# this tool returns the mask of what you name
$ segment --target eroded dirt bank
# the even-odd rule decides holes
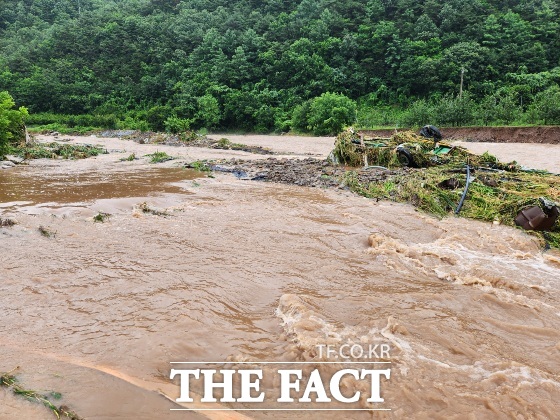
[[[553,418],[560,407],[560,254],[542,253],[537,241],[519,230],[456,218],[437,220],[404,205],[367,200],[326,183],[334,178],[314,177],[315,188],[251,181],[240,174],[204,173],[180,168],[198,158],[254,159],[245,152],[143,145],[116,139],[94,139],[112,153],[81,161],[34,161],[31,165],[0,172],[0,183],[11,188],[0,209],[0,216],[13,218],[19,224],[0,230],[0,303],[3,313],[0,329],[0,372],[20,366],[22,381],[32,389],[62,392],[64,402],[86,419],[121,418],[208,418],[209,412],[171,412],[180,389],[168,379],[171,361],[308,361],[317,357],[317,345],[390,343],[392,379],[384,384],[383,395],[390,412],[374,414],[382,418]],[[1,418],[52,418],[49,412],[7,393],[0,395]],[[290,183],[305,175],[297,171],[310,164],[318,174],[331,169],[318,160],[302,161],[283,172],[273,161],[254,163]],[[247,412],[247,418],[302,418],[301,412]],[[179,158],[156,166],[142,155],[161,149]],[[340,413],[306,412],[306,419],[341,418]],[[362,382],[345,381],[345,393],[364,388]],[[345,418],[372,419],[372,412],[349,412]],[[102,223],[95,223],[92,217],[101,211],[112,214]],[[324,376],[343,367],[317,366]],[[279,384],[264,380],[263,389],[273,392]],[[294,156],[308,158],[304,142]],[[25,180],[38,188],[33,195],[25,190]],[[144,212],[140,206],[144,202],[158,213]],[[49,237],[40,234],[40,225],[54,234]],[[140,160],[121,161],[134,152]],[[236,413],[214,413],[217,419]]]
[[[477,142],[510,143],[531,143],[560,144],[560,126],[540,126],[536,127],[452,127],[440,128],[445,139],[453,140]],[[361,131],[372,136],[389,136],[394,132],[391,130],[365,130]]]

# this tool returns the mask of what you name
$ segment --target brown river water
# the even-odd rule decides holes
[[[184,419],[293,418],[542,419],[558,418],[560,407],[560,252],[544,252],[536,240],[518,229],[450,217],[440,221],[404,205],[368,200],[345,192],[239,180],[226,174],[208,178],[205,174],[164,165],[117,163],[118,153],[78,162],[44,161],[0,172],[0,218],[11,217],[19,223],[12,228],[0,228],[0,373],[16,368],[19,381],[30,389],[61,392],[63,402],[85,419]],[[200,408],[259,408],[250,404],[176,404],[179,393],[178,381],[168,379],[174,362],[221,362],[218,368],[244,368],[236,362],[252,362],[266,373],[260,387],[274,395],[279,385],[273,374],[278,366],[258,363],[299,362],[333,361],[318,355],[318,346],[328,345],[338,350],[345,344],[365,347],[381,343],[390,346],[390,357],[381,358],[391,370],[390,380],[382,380],[383,403],[370,405],[362,401],[350,405],[353,409],[384,408],[392,411],[204,411]],[[54,419],[47,409],[0,389],[0,419]],[[343,363],[302,365],[305,372],[317,367],[325,378],[361,359],[357,356]],[[367,383],[347,377],[343,381],[343,395],[369,391]],[[166,216],[144,213],[136,207],[143,202],[166,211]],[[94,223],[91,217],[101,210],[112,214],[104,223]],[[314,409],[347,407],[335,402],[311,405]],[[41,225],[54,234],[46,238],[37,231]],[[281,408],[274,398],[261,406]],[[290,408],[307,407],[297,401]],[[169,411],[189,407],[194,411]]]

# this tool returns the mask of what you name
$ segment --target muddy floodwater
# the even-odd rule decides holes
[[[0,373],[19,367],[17,377],[28,389],[60,393],[64,403],[85,419],[222,419],[229,418],[282,419],[395,418],[436,419],[554,419],[560,410],[560,252],[544,251],[536,239],[516,229],[452,217],[439,220],[416,211],[411,206],[368,200],[339,189],[326,190],[243,180],[219,173],[213,179],[203,173],[182,169],[180,160],[156,167],[145,162],[118,164],[132,149],[84,161],[44,161],[0,172],[0,217],[16,220],[16,226],[0,229]],[[379,343],[391,346],[390,356],[382,359],[391,370],[391,379],[382,381],[383,404],[360,401],[349,406],[356,409],[381,408],[391,411],[202,411],[209,405],[178,403],[179,382],[169,380],[171,362],[193,362],[224,361],[218,368],[241,368],[236,362],[252,362],[266,373],[260,389],[275,394],[279,386],[272,373],[278,367],[261,362],[300,362],[329,361],[317,353],[320,345],[339,349],[346,344],[368,348]],[[55,418],[48,410],[0,388],[0,419]],[[340,364],[306,364],[305,369],[317,368],[325,378],[360,358],[356,356]],[[348,377],[342,382],[344,395],[368,391],[364,382]],[[143,212],[137,206],[144,202],[165,212],[159,215]],[[101,210],[112,215],[102,223],[94,223],[92,216]],[[250,404],[224,404],[220,407],[256,408]],[[39,226],[54,234],[49,237],[40,234]],[[273,399],[268,408],[283,407]],[[192,406],[193,411],[169,411]],[[306,407],[297,402],[289,408]]]
[[[18,170],[0,172],[0,209],[21,208],[29,206],[37,206],[50,209],[56,206],[70,205],[75,206],[86,206],[92,202],[107,199],[141,197],[184,192],[181,187],[172,183],[197,178],[202,175],[194,171],[177,168],[145,168],[141,170],[125,170],[102,173],[97,172],[45,173],[38,174],[36,170],[27,170],[19,167]]]

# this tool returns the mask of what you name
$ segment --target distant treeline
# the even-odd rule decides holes
[[[122,127],[179,130],[187,128],[234,129],[253,131],[284,131],[292,129],[328,132],[357,117],[360,125],[420,125],[427,122],[446,125],[467,124],[560,123],[559,99],[560,65],[560,2],[556,0],[341,0],[212,0],[0,0],[0,91],[8,91],[19,105],[24,105],[46,123],[102,124]],[[458,98],[463,73],[463,95]]]

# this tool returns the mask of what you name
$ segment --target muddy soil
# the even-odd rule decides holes
[[[442,136],[447,140],[454,140],[476,142],[511,143],[531,143],[560,144],[560,126],[539,126],[537,127],[449,127],[441,128]],[[393,134],[394,130],[364,130],[363,133],[370,136],[388,137]]]
[[[238,178],[259,181],[275,182],[310,187],[347,189],[343,182],[344,176],[348,173],[348,168],[333,165],[326,160],[321,160],[310,158],[298,160],[269,158],[265,160],[248,161],[232,159],[210,164],[208,167],[215,172],[230,173]],[[355,170],[358,180],[363,183],[382,181],[398,172],[377,168]],[[409,169],[403,169],[405,172]]]

